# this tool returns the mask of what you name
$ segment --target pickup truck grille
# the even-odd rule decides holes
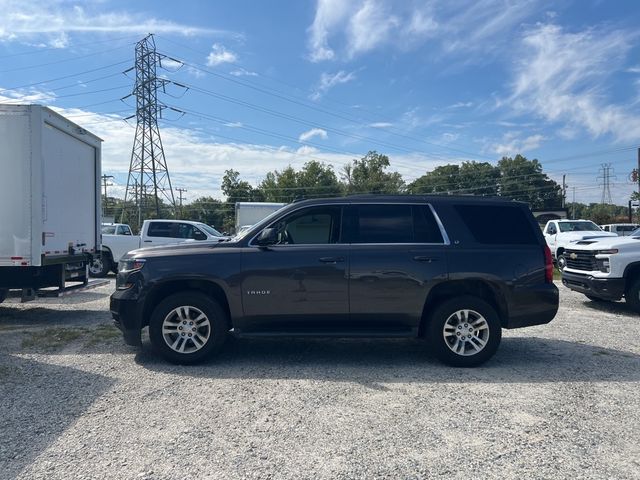
[[[598,270],[596,263],[595,255],[593,252],[589,251],[571,250],[567,249],[564,253],[565,258],[567,267],[573,269],[587,271],[591,271]],[[575,258],[571,257],[575,256]]]

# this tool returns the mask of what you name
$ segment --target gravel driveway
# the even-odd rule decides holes
[[[189,367],[171,366],[154,357],[147,342],[141,350],[125,346],[109,320],[108,299],[114,281],[107,287],[61,299],[42,299],[24,305],[12,298],[0,306],[0,395],[3,407],[0,428],[0,478],[43,479],[70,479],[397,478],[640,478],[640,316],[629,311],[624,303],[598,304],[561,287],[561,311],[550,325],[506,332],[496,357],[479,369],[453,369],[438,363],[418,340],[231,340],[222,356],[204,365]]]

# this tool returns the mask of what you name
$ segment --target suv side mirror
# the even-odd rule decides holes
[[[273,244],[277,243],[277,232],[275,228],[265,228],[261,232],[256,239],[256,243],[261,246],[273,245]]]

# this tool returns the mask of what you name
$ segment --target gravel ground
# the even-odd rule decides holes
[[[621,303],[599,305],[561,287],[561,309],[550,325],[505,332],[499,353],[483,367],[469,370],[448,368],[437,362],[418,340],[234,340],[220,357],[204,365],[184,368],[165,364],[154,356],[147,341],[141,350],[125,346],[109,320],[108,303],[111,285],[63,299],[44,299],[22,305],[12,298],[0,306],[0,396],[4,410],[0,428],[0,478],[41,479],[153,479],[307,478],[319,479],[386,478],[640,478],[640,318]]]

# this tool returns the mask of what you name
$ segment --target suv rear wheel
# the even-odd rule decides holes
[[[165,299],[155,309],[151,317],[149,325],[149,334],[152,345],[159,354],[172,363],[185,364],[191,364],[199,362],[216,353],[222,348],[226,338],[227,315],[217,302],[198,292],[181,292]]]
[[[472,367],[482,364],[494,355],[501,341],[501,325],[497,314],[494,308],[482,299],[471,296],[461,296],[444,302],[438,305],[432,313],[428,328],[428,340],[431,348],[437,357],[444,363],[458,367]]]

